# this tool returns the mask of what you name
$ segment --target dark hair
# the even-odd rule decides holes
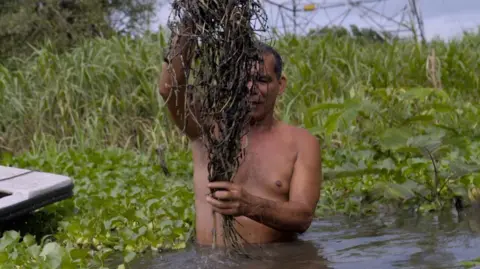
[[[279,79],[280,79],[283,69],[283,62],[282,58],[278,52],[277,50],[276,50],[271,46],[265,43],[258,41],[257,43],[258,47],[262,53],[268,53],[273,55],[275,61],[274,62],[274,70],[278,80]]]

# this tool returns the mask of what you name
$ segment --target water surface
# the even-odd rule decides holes
[[[223,252],[206,247],[201,247],[191,244],[184,250],[168,253],[160,253],[153,257],[139,259],[129,268],[202,269],[219,269],[236,268],[267,269],[273,268],[284,269],[322,269],[331,268],[346,269],[369,268],[427,268],[431,269],[450,268],[463,268],[459,262],[470,260],[480,256],[480,216],[478,211],[472,214],[459,216],[455,213],[449,213],[420,217],[409,216],[379,217],[364,219],[355,219],[344,217],[339,217],[316,220],[308,231],[300,237],[298,242],[282,244],[276,244],[247,248],[252,258],[233,258],[226,256]]]

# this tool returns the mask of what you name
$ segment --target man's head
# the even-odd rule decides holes
[[[267,117],[273,116],[275,105],[278,95],[282,94],[286,86],[286,78],[283,73],[283,60],[277,51],[272,47],[264,43],[259,42],[258,46],[263,57],[263,61],[257,64],[254,71],[258,75],[255,80],[255,83],[249,82],[248,87],[250,88],[253,86],[252,100],[253,106],[252,116],[255,120],[260,121]]]

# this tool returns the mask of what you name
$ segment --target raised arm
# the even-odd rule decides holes
[[[162,65],[162,69],[159,80],[159,91],[166,104],[172,119],[177,127],[185,133],[190,140],[195,140],[200,134],[198,125],[191,115],[195,109],[187,104],[185,92],[187,83],[186,72],[190,67],[194,49],[194,44],[188,35],[191,31],[191,26],[185,23],[181,26],[179,35],[172,36],[171,45],[168,54],[171,55],[171,59],[167,59]]]

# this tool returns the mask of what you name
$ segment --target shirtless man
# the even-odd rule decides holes
[[[322,177],[320,145],[316,138],[304,129],[288,125],[274,118],[274,108],[277,96],[283,93],[286,87],[286,78],[282,73],[282,60],[275,50],[263,44],[264,63],[260,66],[261,75],[256,85],[248,85],[255,87],[255,95],[253,101],[255,105],[252,115],[252,125],[247,136],[248,144],[245,156],[234,179],[234,183],[226,182],[207,183],[207,168],[208,158],[195,121],[184,113],[184,91],[185,79],[181,55],[187,67],[190,63],[190,46],[183,35],[174,36],[170,53],[177,56],[168,64],[166,58],[159,81],[159,90],[170,112],[172,119],[190,140],[193,154],[196,222],[196,242],[201,245],[212,245],[212,231],[214,227],[212,209],[221,214],[227,214],[235,216],[238,223],[237,229],[242,237],[250,244],[261,244],[292,240],[308,229],[312,221],[315,209],[320,196]],[[217,245],[223,245],[221,215],[218,215],[215,226],[217,231]],[[215,198],[209,196],[210,188],[220,188],[225,190],[215,192]],[[188,27],[184,25],[183,32],[188,34]],[[174,73],[175,80],[171,79]]]

